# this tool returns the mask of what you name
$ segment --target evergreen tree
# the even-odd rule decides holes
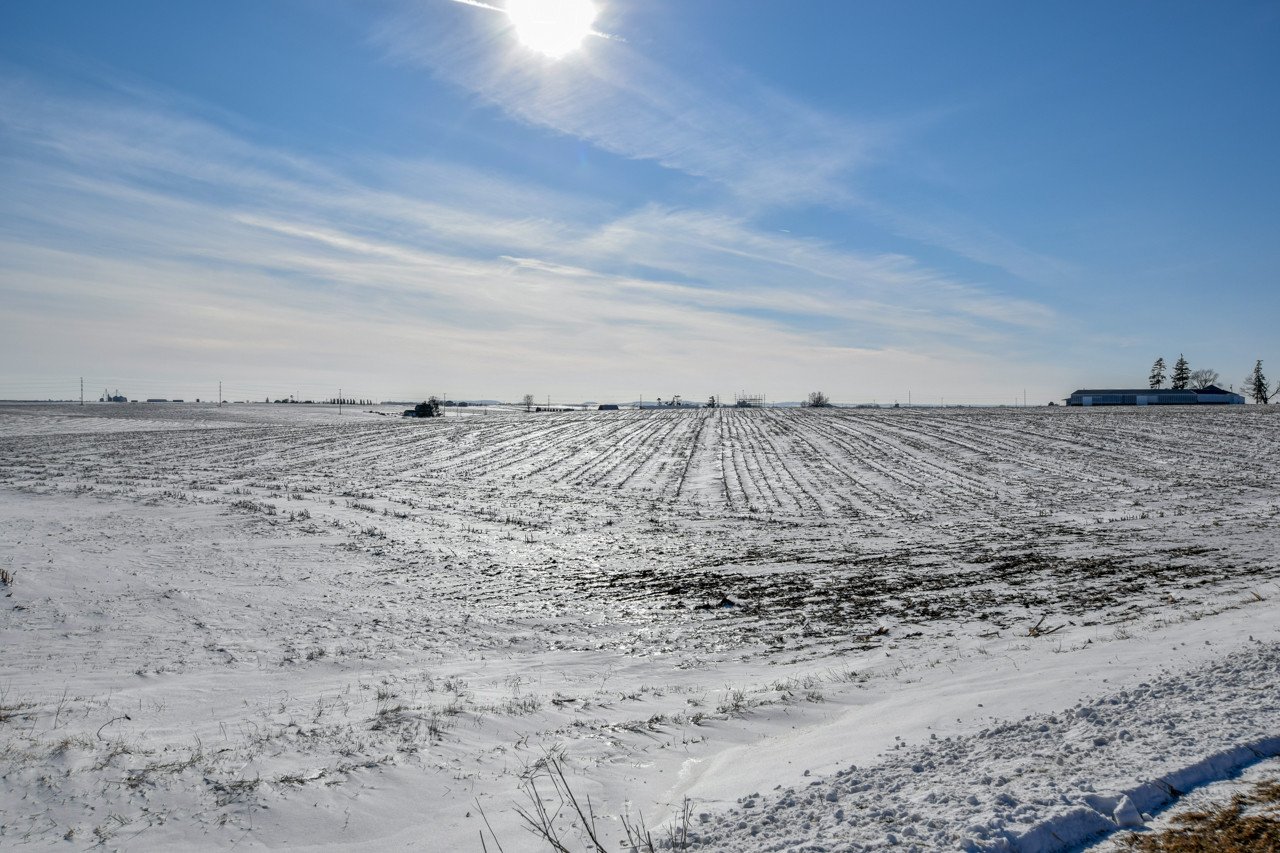
[[[1267,380],[1262,370],[1262,360],[1258,359],[1250,375],[1246,378],[1245,391],[1249,393],[1255,403],[1266,405],[1271,397]]]
[[[1152,366],[1149,381],[1149,385],[1150,389],[1157,389],[1163,387],[1166,376],[1165,372],[1166,366],[1163,357],[1158,357]]]
[[[1187,389],[1190,379],[1190,371],[1189,364],[1181,353],[1174,367],[1171,386],[1172,390],[1183,390]]]

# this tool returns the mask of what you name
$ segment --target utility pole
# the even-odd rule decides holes
[[[219,389],[218,394],[219,396],[218,401],[218,405],[221,409],[223,400],[222,393],[222,383],[220,379],[219,384]]]
[[[343,399],[342,390],[340,387],[339,391],[338,400],[339,414],[342,415],[342,409]]]
[[[83,406],[84,404],[84,382],[83,377],[80,377],[80,405]]]

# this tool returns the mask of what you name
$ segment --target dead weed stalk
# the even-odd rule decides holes
[[[558,853],[572,853],[579,849],[587,853],[612,853],[613,848],[606,846],[598,825],[598,817],[590,796],[579,797],[568,780],[563,755],[548,751],[528,772],[523,787],[528,803],[524,806],[517,806],[516,811],[527,829],[549,849]],[[635,820],[625,814],[618,817],[623,833],[621,848],[628,853],[655,853],[659,850],[688,850],[691,802],[685,797],[679,821],[656,839],[640,814]],[[481,815],[499,853],[503,849],[481,808]],[[488,851],[483,831],[481,835],[482,849]]]

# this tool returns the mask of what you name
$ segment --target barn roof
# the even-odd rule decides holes
[[[1084,389],[1076,390],[1072,395],[1143,395],[1148,396],[1156,394],[1196,394],[1225,395],[1235,393],[1222,389],[1214,384],[1201,389],[1187,389],[1177,390],[1165,388],[1155,389],[1146,388],[1138,389]]]
[[[1190,389],[1182,390],[1141,388],[1143,389],[1082,389],[1075,391],[1072,395],[1142,395],[1165,394],[1191,394],[1198,393]],[[1219,391],[1218,393],[1226,393]]]

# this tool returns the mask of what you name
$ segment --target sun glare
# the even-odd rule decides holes
[[[597,13],[595,5],[589,0],[506,0],[506,12],[513,25],[522,44],[529,48],[552,58],[560,58],[578,48],[590,32]]]

